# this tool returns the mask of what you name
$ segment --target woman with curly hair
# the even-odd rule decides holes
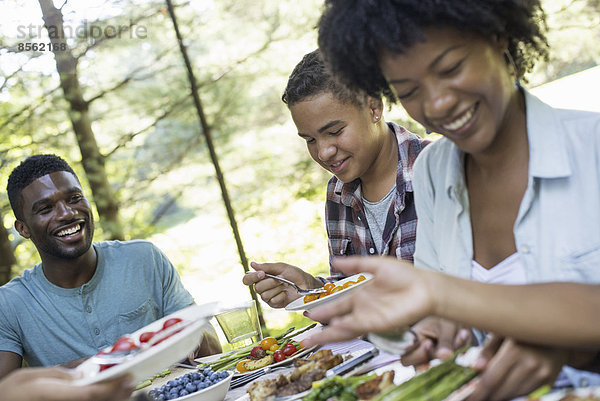
[[[600,114],[554,109],[528,92],[520,83],[536,61],[547,57],[545,15],[539,1],[531,0],[327,0],[319,25],[319,46],[333,73],[347,85],[401,104],[410,116],[429,130],[445,136],[422,152],[415,165],[414,187],[418,221],[414,265],[481,282],[513,285],[554,281],[600,283]],[[495,352],[482,375],[480,384],[471,399],[503,399],[526,393],[545,383],[553,382],[564,365],[583,366],[596,356],[595,352],[576,352],[562,348],[540,348],[506,338],[494,338],[486,348]],[[437,317],[429,317],[413,325],[421,344],[402,359],[404,363],[415,364],[446,355],[468,339],[468,332],[456,324]],[[573,385],[582,385],[584,373],[567,367],[563,371]],[[332,306],[327,313],[315,313],[321,320],[331,317]]]

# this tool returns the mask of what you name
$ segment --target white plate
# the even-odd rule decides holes
[[[304,297],[300,297],[289,304],[285,307],[286,310],[291,311],[309,310],[330,301],[335,300],[347,294],[354,289],[355,289],[372,279],[373,275],[369,273],[360,273],[335,282],[336,287],[350,281],[355,281],[362,274],[366,279],[356,284],[327,296],[307,303],[304,302]]]
[[[315,346],[308,348],[303,349],[292,356],[285,359],[285,360],[268,365],[269,368],[274,367],[281,366],[291,362],[292,361],[307,354],[317,348],[316,344]],[[303,330],[304,328],[297,329],[289,335],[289,339],[299,342],[310,335],[315,329],[320,327],[320,325],[314,326],[316,327],[294,336],[294,333]],[[212,362],[222,357],[238,351],[235,350],[230,352],[198,358],[196,360],[199,364]],[[255,373],[261,369],[256,369],[247,372],[241,373],[235,370],[234,376],[238,377],[250,374]]]
[[[568,395],[572,395],[577,396],[582,398],[589,397],[593,397],[600,398],[600,387],[593,386],[595,387],[588,387],[578,388],[567,390],[561,390],[554,392],[550,393],[539,398],[539,401],[559,401]]]
[[[78,366],[76,370],[82,373],[83,377],[75,381],[75,385],[85,385],[110,379],[127,373],[131,375],[134,383],[148,378],[170,366],[174,363],[184,358],[199,345],[202,338],[204,327],[217,310],[218,304],[212,303],[204,305],[192,305],[156,321],[130,334],[133,339],[137,339],[141,333],[149,331],[156,331],[162,328],[163,322],[174,317],[180,318],[185,321],[192,321],[189,325],[185,326],[182,330],[156,345],[133,356],[129,359],[117,365],[101,371],[98,363],[90,359]]]
[[[266,365],[270,368],[273,368],[279,366],[285,365],[290,363],[294,360],[303,356],[316,349],[319,346],[317,345],[304,349],[289,357],[282,361],[273,363],[274,364]],[[260,370],[261,369],[252,370],[247,372],[242,373],[235,371],[234,376],[237,377],[248,375]]]

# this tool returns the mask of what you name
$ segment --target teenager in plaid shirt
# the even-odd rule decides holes
[[[390,255],[412,262],[415,243],[416,217],[413,199],[412,170],[415,159],[427,142],[398,125],[383,120],[383,100],[358,92],[352,92],[335,81],[327,70],[319,52],[314,51],[304,56],[290,76],[282,100],[287,104],[299,134],[306,142],[309,153],[316,162],[334,175],[328,183],[325,217],[331,259],[340,255]],[[283,307],[300,296],[292,289],[273,279],[265,278],[265,273],[278,275],[294,282],[303,288],[321,288],[325,280],[311,275],[297,267],[282,263],[253,263],[252,267],[257,271],[246,274],[242,282],[247,285],[253,285],[263,300],[275,308]],[[342,274],[331,268],[331,281],[343,278]]]

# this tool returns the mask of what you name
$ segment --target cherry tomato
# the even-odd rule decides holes
[[[280,362],[286,359],[286,357],[284,353],[280,350],[275,350],[273,354],[274,359],[276,362]]]
[[[269,349],[271,351],[275,351],[279,349],[281,347],[277,344],[272,345]]]
[[[155,332],[151,332],[151,331],[149,332],[145,332],[140,335],[139,340],[140,343],[147,343],[155,334]]]
[[[122,336],[114,343],[112,348],[110,352],[126,351],[137,348],[137,347],[134,341],[130,337],[126,336]]]
[[[360,282],[366,280],[366,277],[364,275],[360,275],[357,279],[357,282]]]
[[[178,323],[182,321],[182,319],[178,318],[169,318],[171,319],[167,319],[163,324],[163,330]]]
[[[327,291],[328,294],[330,294],[332,289],[335,288],[335,284],[333,283],[329,283],[325,284],[323,288]]]
[[[287,344],[286,347],[285,345],[281,351],[287,358],[297,352],[297,349],[295,345],[291,344]]]
[[[243,361],[239,361],[236,365],[236,370],[241,373],[244,373],[248,371],[245,367],[244,365],[245,363],[251,361],[249,360],[241,360]]]
[[[255,358],[258,359],[262,358],[264,355],[264,351],[262,347],[260,346],[255,346],[251,351],[250,355]]]
[[[117,364],[100,364],[99,369],[100,373],[101,372],[107,369],[116,365]]]
[[[312,302],[313,301],[319,298],[319,294],[313,294],[309,295],[306,295],[304,298],[304,303]]]
[[[353,281],[349,281],[345,283],[344,283],[342,287],[345,289],[346,288],[348,288],[356,284],[357,283]]]
[[[277,344],[277,339],[273,337],[267,337],[263,339],[260,344],[261,346],[264,350],[269,350],[271,346]]]

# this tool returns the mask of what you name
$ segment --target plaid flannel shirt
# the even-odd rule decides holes
[[[397,138],[399,159],[397,168],[396,191],[395,197],[389,209],[383,234],[383,246],[382,255],[392,255],[398,258],[413,261],[413,255],[415,247],[417,219],[413,197],[412,179],[413,175],[413,165],[417,156],[428,142],[394,123],[388,123]],[[366,218],[362,201],[360,179],[347,183],[343,183],[333,176],[328,183],[325,216],[330,256],[330,266],[333,257],[343,255],[373,255],[377,252]],[[330,275],[333,280],[343,278],[343,274],[331,267]]]

